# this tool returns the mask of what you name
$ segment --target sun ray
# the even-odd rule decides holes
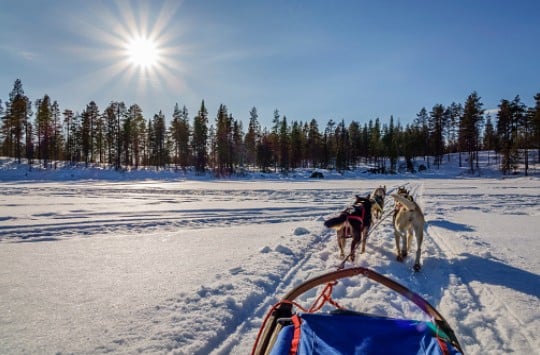
[[[149,96],[159,98],[165,90],[172,92],[183,92],[188,89],[186,83],[187,63],[182,60],[187,58],[191,51],[189,43],[178,44],[179,39],[185,32],[175,15],[179,7],[179,2],[171,2],[165,1],[161,7],[152,8],[143,4],[120,6],[120,2],[105,3],[100,6],[87,7],[88,12],[100,15],[87,18],[99,18],[98,22],[86,22],[74,24],[70,28],[75,28],[87,39],[69,49],[86,60],[92,61],[97,65],[94,71],[88,73],[86,83],[83,87],[78,86],[78,90],[84,90],[89,97],[107,96],[114,100],[120,100],[124,97],[130,97],[134,100],[148,101]],[[66,86],[77,86],[77,83],[65,82]]]

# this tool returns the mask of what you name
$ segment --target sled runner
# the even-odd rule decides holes
[[[361,267],[356,267],[328,273],[306,281],[287,293],[266,315],[252,350],[252,355],[327,354],[459,354],[463,352],[453,331],[441,314],[422,297],[396,282],[369,269]],[[344,309],[332,298],[332,289],[339,279],[358,276],[359,274],[400,294],[420,308],[431,320],[425,321],[391,318]],[[295,301],[301,295],[321,285],[325,285],[313,304],[308,308],[303,307]],[[336,307],[335,311],[328,313],[319,312],[326,303]]]

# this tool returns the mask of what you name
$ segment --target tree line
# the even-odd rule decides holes
[[[526,175],[529,167],[529,151],[536,149],[540,158],[540,92],[534,96],[535,107],[528,107],[522,103],[519,95],[512,100],[502,99],[494,116],[485,113],[481,99],[476,92],[470,93],[463,104],[454,102],[449,105],[435,104],[429,112],[424,106],[417,114],[413,122],[404,126],[391,116],[388,122],[383,122],[378,118],[364,123],[329,120],[322,129],[315,118],[309,121],[290,121],[275,109],[271,127],[261,127],[256,107],[250,109],[247,128],[229,112],[225,104],[220,105],[214,119],[210,118],[203,99],[195,116],[191,118],[186,107],[175,104],[169,124],[161,111],[148,119],[144,117],[142,109],[136,104],[129,106],[122,102],[112,101],[102,111],[93,100],[79,113],[67,108],[61,112],[59,104],[47,95],[33,102],[25,95],[21,80],[17,79],[6,103],[0,102],[0,148],[3,156],[14,157],[20,164],[24,158],[31,167],[34,163],[47,168],[56,168],[57,162],[64,161],[73,164],[98,165],[124,169],[143,167],[193,169],[199,174],[210,170],[220,177],[251,169],[288,172],[298,168],[321,168],[342,171],[354,168],[362,163],[371,164],[375,172],[395,172],[402,168],[414,171],[414,158],[422,157],[429,168],[430,162],[438,168],[446,154],[459,152],[459,164],[467,166],[473,171],[478,168],[478,152],[483,149],[496,151],[501,171],[506,174],[515,171],[519,163],[523,164]],[[405,166],[398,166],[400,156],[404,158]]]

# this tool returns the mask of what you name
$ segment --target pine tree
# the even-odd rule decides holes
[[[540,93],[537,93],[534,97],[535,101],[535,105],[534,108],[531,108],[531,111],[534,141],[535,142],[534,146],[536,146],[537,152],[537,163],[540,163]]]
[[[398,138],[396,132],[396,128],[394,124],[394,119],[391,115],[389,125],[384,129],[385,133],[383,134],[382,141],[385,148],[385,154],[388,158],[390,163],[390,171],[394,173],[397,169],[397,161],[399,156],[398,145]]]
[[[88,122],[87,121],[88,129],[88,145],[89,143],[88,151],[89,155],[88,160],[93,163],[97,162],[95,158],[96,146],[96,126],[98,122],[100,115],[98,106],[95,101],[91,101],[86,108],[86,114]]]
[[[518,153],[518,160],[519,158],[519,152],[520,148],[523,152],[524,162],[524,170],[526,177],[528,174],[529,161],[528,157],[529,139],[531,134],[531,130],[532,124],[530,115],[527,114],[527,108],[521,101],[521,100],[518,94],[514,99],[511,104],[512,113],[516,128],[516,142]]]
[[[461,147],[465,149],[468,153],[469,167],[471,172],[474,172],[474,163],[476,159],[479,146],[479,133],[483,118],[483,113],[481,99],[476,92],[469,95],[464,105],[463,115],[460,121],[460,127]]]
[[[42,99],[36,101],[35,105],[37,109],[36,119],[37,139],[38,160],[42,161],[43,167],[47,168],[49,162],[53,132],[52,119],[52,109],[49,95],[45,95]]]
[[[105,157],[105,138],[106,130],[104,118],[104,114],[98,114],[95,119],[94,130],[94,144],[96,157],[95,160],[100,164],[104,164],[106,160]]]
[[[454,102],[447,108],[447,120],[446,133],[447,149],[449,153],[454,153],[458,151],[458,133],[459,121],[462,115],[463,109],[462,105]]]
[[[414,122],[417,128],[421,135],[421,139],[419,142],[419,146],[421,153],[424,158],[424,162],[425,160],[429,169],[429,160],[427,157],[429,154],[429,127],[428,123],[429,121],[429,117],[426,108],[422,106],[422,108],[417,115]]]
[[[254,106],[250,111],[250,117],[248,126],[248,130],[246,134],[244,139],[246,152],[246,164],[249,166],[253,166],[256,164],[257,156],[257,145],[260,140],[261,132],[261,128],[258,119],[258,115],[257,110]]]
[[[74,115],[73,111],[69,109],[65,109],[63,113],[64,119],[64,125],[66,137],[64,150],[65,150],[66,159],[68,159],[70,163],[73,163],[73,138],[71,134],[72,124],[73,126]]]
[[[322,144],[322,139],[321,134],[319,130],[318,123],[315,119],[312,119],[309,124],[307,135],[307,159],[313,163],[313,167],[323,167],[322,152],[323,151]]]
[[[290,148],[290,138],[289,129],[286,116],[283,116],[282,121],[281,119],[278,137],[279,153],[279,166],[282,171],[288,171],[290,166],[290,158],[289,154]]]
[[[122,125],[121,123],[126,115],[126,105],[122,102],[117,102],[113,104],[115,109],[114,112],[116,123],[115,127],[116,129],[115,135],[116,141],[116,161],[115,166],[116,170],[121,170],[122,142]]]
[[[265,130],[262,133],[261,138],[257,146],[257,164],[260,169],[263,173],[268,172],[270,168],[274,163],[273,158],[273,144],[272,139],[273,141],[272,134]]]
[[[305,145],[304,138],[302,130],[302,123],[295,121],[291,125],[290,141],[290,148],[291,146],[290,155],[290,166],[293,170],[301,166],[304,155],[304,149]]]
[[[494,151],[498,151],[498,147],[497,140],[498,138],[493,125],[492,120],[489,114],[486,118],[486,124],[485,124],[482,148],[488,151],[488,160],[487,164],[490,165],[490,160],[489,151],[493,150]]]
[[[144,139],[143,136],[145,124],[141,107],[136,104],[132,104],[128,109],[124,118],[122,131],[124,155],[124,163],[128,166],[133,166],[138,167],[140,163],[141,147],[141,141]]]
[[[6,111],[3,117],[2,129],[1,129],[4,139],[2,146],[2,151],[4,155],[15,157],[20,164],[21,162],[24,135],[29,119],[32,114],[31,109],[31,104],[29,99],[24,93],[21,80],[17,79],[14,83],[13,88],[9,95],[9,100],[6,106]]]
[[[115,102],[111,102],[104,111],[103,118],[104,118],[105,134],[105,148],[107,156],[107,162],[110,166],[117,165],[116,157],[117,145],[117,136],[120,130],[118,124],[119,126],[119,120],[117,120],[117,116],[119,113],[120,108],[118,107],[119,103]]]
[[[53,133],[52,138],[51,151],[54,163],[54,169],[58,168],[57,167],[57,163],[60,158],[60,150],[63,143],[62,128],[60,117],[60,110],[57,101],[54,101],[51,107],[52,113],[52,121]]]
[[[195,116],[193,126],[193,131],[192,148],[194,155],[194,167],[196,172],[201,173],[205,172],[207,163],[207,150],[208,128],[208,113],[203,100],[199,111],[197,116]]]
[[[233,122],[232,143],[232,150],[233,164],[237,167],[243,167],[246,159],[246,153],[244,141],[243,139],[244,135],[242,122],[234,119],[231,114],[230,120]]]
[[[336,171],[342,172],[349,169],[349,150],[350,145],[348,131],[345,125],[344,119],[338,125],[335,132],[334,136],[336,141],[335,142],[336,152],[335,159]]]
[[[357,166],[360,161],[362,154],[362,144],[361,146],[362,140],[361,129],[359,123],[353,120],[349,125],[348,129],[350,140],[350,157],[352,166]]]
[[[334,133],[336,130],[336,123],[331,118],[326,125],[322,139],[322,154],[321,167],[325,169],[329,168],[332,162],[335,162],[335,156],[336,148],[335,144],[336,142],[334,138]]]
[[[430,140],[431,144],[430,155],[434,155],[435,160],[434,162],[439,170],[440,166],[444,152],[444,148],[443,131],[445,124],[445,110],[444,105],[438,104],[433,107],[429,117],[429,128]]]
[[[232,141],[232,123],[227,111],[227,107],[223,104],[219,107],[216,119],[216,156],[217,172],[219,176],[224,176],[232,173],[231,164],[232,166],[232,158],[230,153]]]
[[[166,131],[165,118],[161,110],[158,114],[154,115],[151,126],[152,130],[152,139],[149,139],[150,156],[157,171],[161,167],[165,167],[168,162],[168,156],[166,148]]]

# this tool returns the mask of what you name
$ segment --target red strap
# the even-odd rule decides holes
[[[301,322],[301,321],[298,315],[293,315],[291,319],[293,323],[294,327],[294,329],[293,338],[291,342],[291,346],[289,354],[291,355],[295,355],[297,354],[300,341],[301,329],[300,330]]]
[[[441,350],[443,355],[446,355],[450,353],[447,345],[445,341],[439,337],[437,335],[437,341],[439,346]]]
[[[347,219],[354,219],[358,221],[359,221],[362,225],[364,220],[365,214],[365,207],[362,205],[360,205],[361,209],[361,214],[360,216],[349,214],[347,217]]]

